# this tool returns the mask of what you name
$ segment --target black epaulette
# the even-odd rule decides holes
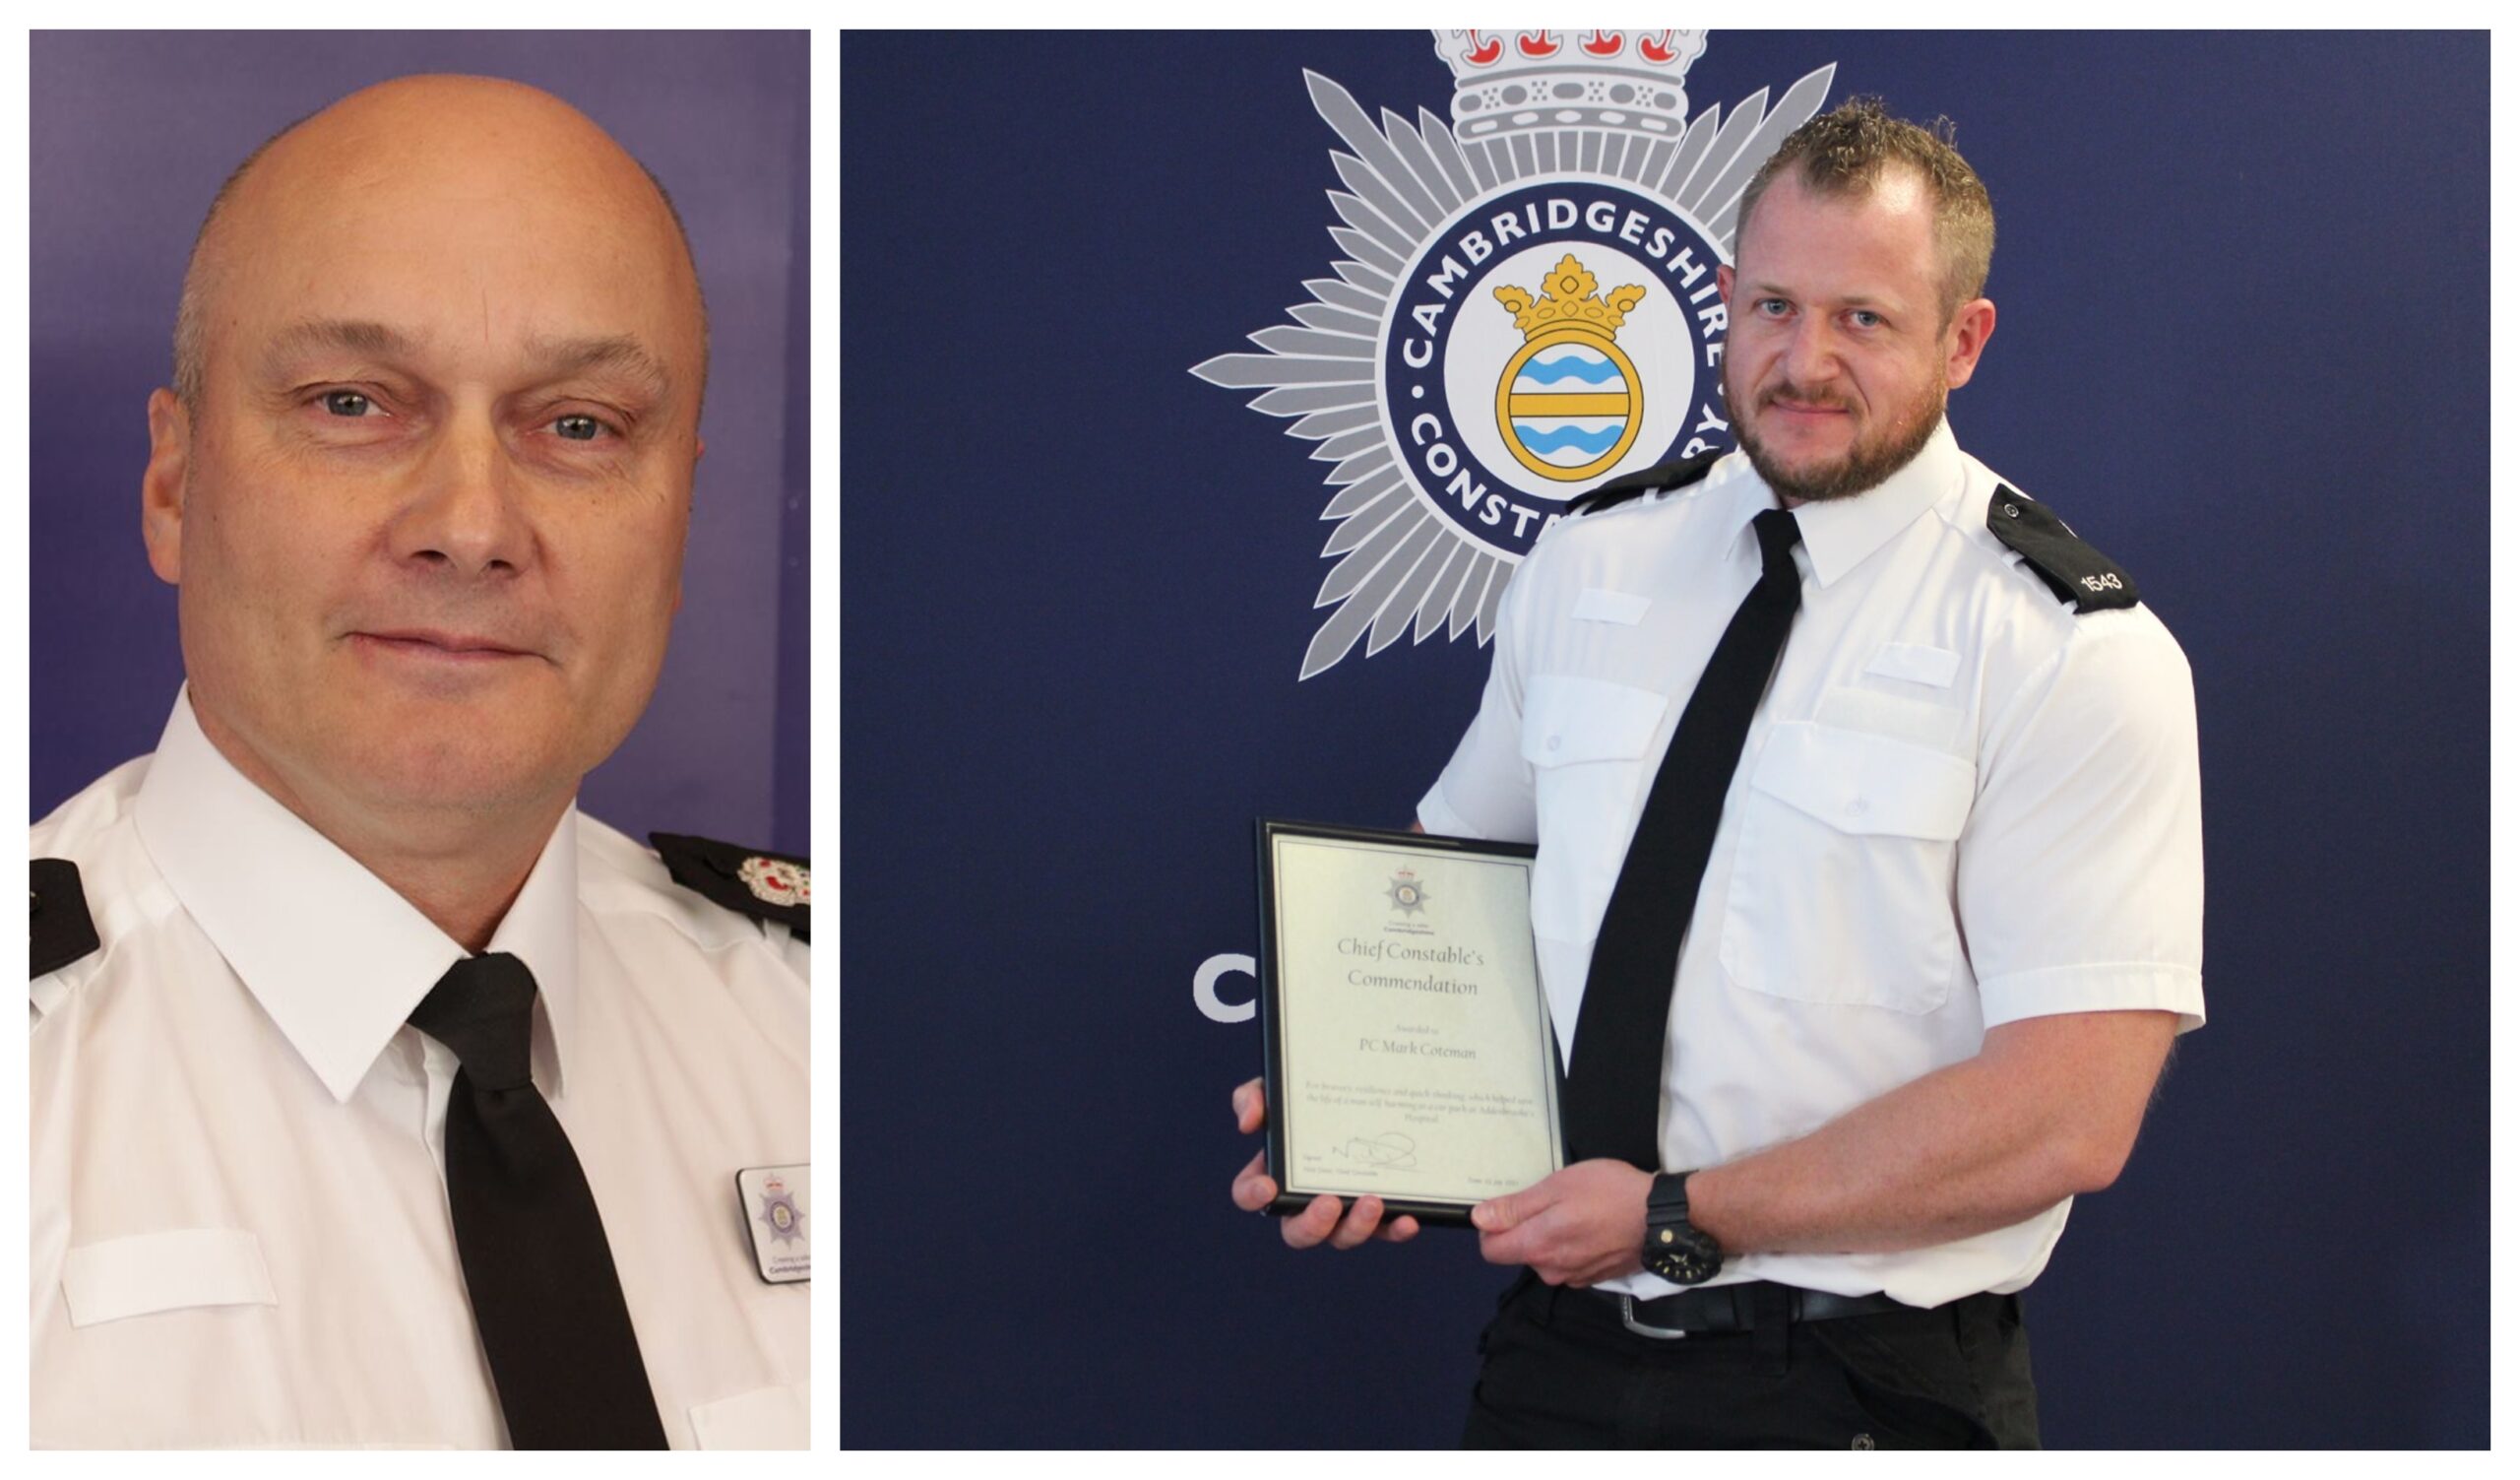
[[[1710,452],[1691,459],[1659,466],[1607,482],[1571,500],[1566,509],[1567,517],[1574,517],[1613,507],[1654,490],[1683,486],[1700,481],[1724,453]]]
[[[649,837],[676,882],[728,909],[756,919],[783,923],[799,940],[809,940],[810,875],[805,859],[752,850],[694,836],[653,833]]]
[[[31,903],[31,980],[55,972],[97,950],[100,942],[85,898],[77,865],[66,860],[36,859],[30,864]]]
[[[2135,607],[2141,599],[2132,578],[2118,565],[2082,540],[2048,507],[2000,483],[1988,508],[1988,527],[1997,539],[2024,557],[2028,565],[2061,600],[2071,602],[2080,612]]]

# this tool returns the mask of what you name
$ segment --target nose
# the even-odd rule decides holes
[[[1842,368],[1832,326],[1825,315],[1807,313],[1799,316],[1793,327],[1781,357],[1780,367],[1789,383],[1798,387],[1824,383],[1836,377]]]
[[[531,561],[535,538],[521,508],[515,477],[490,414],[485,410],[454,415],[419,468],[389,534],[398,559],[467,577],[512,574]]]

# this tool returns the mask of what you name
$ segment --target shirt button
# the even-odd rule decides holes
[[[1849,804],[1846,809],[1848,816],[1860,816],[1866,813],[1868,806],[1867,803],[1861,799],[1857,799]]]
[[[1550,736],[1546,742],[1546,748],[1552,751],[1558,750],[1561,746],[1562,738],[1557,736]]]

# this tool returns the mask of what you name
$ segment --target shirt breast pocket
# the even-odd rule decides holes
[[[1532,910],[1535,934],[1561,942],[1589,939],[1616,879],[1631,818],[1649,777],[1649,748],[1669,706],[1668,696],[1653,690],[1574,676],[1542,675],[1528,680],[1523,704],[1522,756],[1532,766],[1542,853],[1550,866],[1535,875]]]
[[[1925,1013],[1940,1007],[1965,968],[1953,903],[1956,846],[1975,799],[1976,767],[1962,758],[1888,737],[1802,721],[1773,727],[1745,790],[1719,954],[1726,974],[1735,987],[1791,1000]]]
[[[124,1236],[75,1247],[67,1255],[61,1278],[66,1311],[73,1328],[196,1308],[273,1306],[279,1303],[256,1236],[247,1230],[192,1229]]]

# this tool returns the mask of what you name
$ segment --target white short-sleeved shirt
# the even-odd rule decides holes
[[[1866,1101],[1978,1052],[1987,1027],[2044,1014],[2130,1008],[2175,1011],[2181,1032],[2201,1024],[2202,850],[2192,677],[2180,648],[2146,607],[2076,613],[1987,529],[1996,476],[1959,450],[1946,424],[1908,467],[1860,496],[1799,507],[1801,605],[1734,773],[1675,973],[1659,1134],[1665,1170],[1699,1170],[1797,1137]],[[1430,832],[1538,843],[1532,908],[1542,975],[1563,1051],[1570,1053],[1594,939],[1656,768],[1714,647],[1762,567],[1751,519],[1778,500],[1737,451],[1694,484],[1560,523],[1541,540],[1503,596],[1491,672],[1477,717],[1418,813]],[[2071,1199],[2015,1226],[1896,1255],[1751,1255],[1729,1261],[1718,1281],[1766,1279],[1845,1294],[1883,1292],[1917,1306],[2025,1286],[2045,1267]],[[1646,1297],[1679,1288],[1643,1272],[1606,1285]]]
[[[31,1438],[37,1447],[500,1447],[506,1437],[463,1284],[446,1199],[441,1137],[455,1061],[404,1019],[464,949],[388,887],[243,777],[209,743],[180,695],[158,751],[108,773],[32,829],[32,854],[77,863],[101,948],[32,983]],[[539,986],[533,1074],[569,1135],[596,1196],[668,1440],[675,1447],[802,1447],[807,1437],[808,1285],[761,1278],[735,1185],[740,1169],[808,1163],[806,948],[781,926],[756,923],[675,886],[654,854],[570,808],[488,947],[521,956]]]

